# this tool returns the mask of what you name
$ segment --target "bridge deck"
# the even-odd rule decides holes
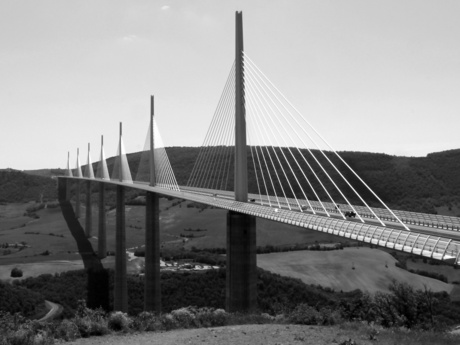
[[[152,187],[142,182],[129,183],[110,180],[70,177],[58,177],[76,180],[85,180],[123,186],[157,193],[178,198],[197,202],[224,209],[247,214],[274,221],[323,232],[350,239],[378,245],[384,247],[439,260],[458,265],[460,257],[460,241],[456,240],[458,231],[443,231],[442,237],[426,233],[422,233],[423,229],[416,229],[409,231],[395,227],[384,227],[380,225],[358,222],[304,212],[288,207],[289,200],[283,207],[276,208],[268,206],[264,200],[257,200],[260,202],[236,202],[231,197],[233,192],[218,191],[184,187],[180,191],[157,187]],[[250,195],[255,199],[258,195]]]

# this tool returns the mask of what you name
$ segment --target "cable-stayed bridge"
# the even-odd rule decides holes
[[[99,183],[99,215],[98,252],[100,257],[105,256],[105,211],[104,186],[109,184],[117,186],[115,310],[127,310],[126,285],[124,193],[127,187],[147,191],[146,220],[146,276],[145,309],[160,311],[159,292],[159,195],[165,195],[206,204],[228,210],[227,221],[227,310],[246,310],[255,308],[256,218],[263,218],[300,227],[439,260],[458,265],[460,261],[460,218],[394,210],[390,209],[353,169],[328,143],[262,72],[243,50],[242,14],[236,13],[236,56],[212,121],[187,182],[178,183],[168,158],[154,115],[153,96],[151,100],[151,117],[144,148],[136,168],[130,167],[123,144],[121,123],[116,159],[110,175],[101,139],[100,159],[94,172],[89,147],[86,166],[81,166],[78,149],[75,169],[71,169],[69,154],[67,166],[67,176],[58,178],[61,204],[70,205],[70,182],[76,182],[75,218],[80,215],[80,181],[86,181],[86,203],[90,205],[91,183]],[[91,237],[91,207],[86,207],[86,235]]]

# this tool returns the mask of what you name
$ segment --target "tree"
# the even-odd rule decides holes
[[[15,278],[18,277],[22,277],[23,275],[23,271],[20,269],[16,267],[12,269],[11,274],[10,276]]]

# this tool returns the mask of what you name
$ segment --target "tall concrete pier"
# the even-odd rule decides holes
[[[77,180],[76,183],[75,195],[76,195],[75,214],[77,218],[80,218],[81,212],[81,204],[80,200],[81,194],[81,185],[80,180]]]
[[[255,309],[257,301],[256,250],[256,217],[235,212],[229,211],[227,215],[227,267],[226,290],[226,308],[228,312],[243,311],[251,311]],[[235,201],[248,202],[247,164],[246,126],[245,113],[244,88],[243,41],[242,12],[236,12],[236,29],[235,84],[235,186]]]
[[[160,238],[159,197],[157,193],[147,192],[146,197],[146,217],[145,240],[145,276],[144,299],[144,311],[153,311],[157,313],[161,313],[161,297],[160,274]],[[154,158],[154,97],[151,95],[150,137],[150,155],[149,159],[150,171],[150,186],[155,186],[156,182]]]
[[[98,257],[101,259],[105,258],[107,253],[107,241],[106,230],[107,224],[105,208],[105,185],[103,182],[99,182],[98,214]],[[103,136],[101,136],[101,145],[100,158],[98,167],[97,172],[97,178],[104,180],[111,180],[109,175],[104,153],[104,143]]]
[[[127,283],[126,251],[125,207],[125,190],[123,186],[117,184],[116,191],[116,235],[115,268],[114,297],[114,310],[117,311],[127,312],[128,308]],[[122,163],[122,124],[120,124],[119,161],[119,180],[121,183],[124,179]]]
[[[106,257],[107,250],[106,237],[106,223],[105,200],[105,186],[103,182],[99,182],[99,188],[98,211],[98,256],[101,260]]]
[[[86,181],[86,210],[85,215],[86,213],[85,220],[85,233],[87,238],[90,238],[92,235],[92,214],[91,193],[91,181]]]
[[[155,311],[158,315],[161,311],[161,297],[160,274],[160,247],[159,224],[159,198],[157,193],[147,192],[146,199],[146,219],[145,242],[145,277],[144,300],[144,311]]]

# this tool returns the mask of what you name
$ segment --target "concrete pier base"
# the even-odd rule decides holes
[[[91,194],[91,183],[90,181],[86,181],[86,210],[85,225],[85,229],[86,237],[89,238],[92,236],[92,215]]]
[[[146,199],[146,219],[145,242],[145,279],[144,302],[144,311],[153,311],[158,314],[161,313],[161,298],[160,275],[160,247],[159,204],[159,196],[155,193],[147,192]]]
[[[105,200],[105,186],[103,182],[99,182],[99,189],[98,212],[98,257],[101,259],[105,258],[107,254],[106,235],[106,223]]]
[[[116,199],[116,240],[115,263],[114,301],[114,310],[117,311],[127,312],[128,308],[127,289],[127,278],[126,255],[126,241],[125,218],[125,191],[123,186],[117,186]]]
[[[256,244],[256,217],[231,211],[227,213],[227,256],[226,291],[226,308],[227,312],[243,312],[254,311],[257,306],[257,299]]]

